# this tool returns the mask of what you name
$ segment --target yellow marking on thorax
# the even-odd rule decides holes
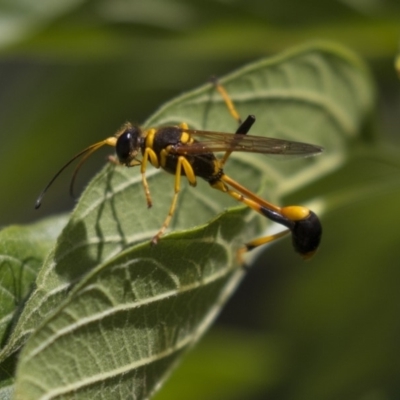
[[[185,130],[189,129],[188,124],[184,122],[183,122],[179,124],[179,127],[182,131],[181,137],[180,139],[181,143],[186,144],[190,144],[194,142],[194,140],[192,136],[187,132]]]
[[[179,128],[183,129],[181,130],[185,130],[189,129],[189,127],[187,123],[186,122],[182,122],[179,124]]]
[[[181,143],[185,144],[192,143],[193,140],[189,133],[188,133],[184,131],[183,131],[180,138]]]

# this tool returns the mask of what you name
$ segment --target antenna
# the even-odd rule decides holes
[[[84,155],[84,156],[75,169],[72,178],[70,186],[70,193],[73,194],[73,186],[77,175],[79,170],[83,164],[88,158],[90,155],[101,147],[105,145],[115,146],[116,141],[116,137],[111,137],[99,142],[94,144],[85,149],[77,154],[64,165],[53,177],[46,186],[37,199],[35,205],[35,209],[37,209],[41,206],[42,200],[47,191],[54,182],[63,171],[74,161],[78,158]]]

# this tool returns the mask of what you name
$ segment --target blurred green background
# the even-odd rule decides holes
[[[320,251],[312,261],[305,263],[293,253],[286,239],[280,242],[254,266],[212,329],[190,354],[158,394],[156,399],[350,399],[375,400],[400,398],[400,289],[398,207],[400,200],[399,137],[400,83],[393,67],[400,36],[400,5],[398,1],[360,0],[324,1],[264,0],[149,0],[96,0],[0,0],[0,188],[0,225],[33,221],[45,215],[72,209],[74,202],[68,195],[69,173],[64,174],[50,191],[39,212],[33,209],[36,197],[48,180],[68,158],[88,145],[110,135],[126,120],[140,123],[168,99],[202,84],[212,75],[220,76],[246,63],[310,40],[321,39],[334,40],[355,50],[370,66],[377,89],[376,128],[371,143],[355,148],[347,163],[342,168],[286,200],[298,203],[312,197],[324,198],[333,206],[323,215],[324,237]],[[86,165],[78,179],[79,189],[103,165],[107,154],[106,150]]]

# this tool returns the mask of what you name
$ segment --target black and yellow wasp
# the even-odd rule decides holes
[[[291,141],[246,135],[255,121],[255,116],[250,115],[242,122],[238,113],[225,89],[218,81],[214,80],[214,85],[223,98],[231,115],[238,121],[239,127],[235,134],[190,129],[186,123],[182,123],[178,126],[169,126],[145,129],[127,123],[114,135],[90,146],[79,153],[64,165],[51,180],[40,195],[36,202],[36,208],[40,207],[43,196],[54,181],[65,168],[76,159],[83,156],[74,173],[71,183],[71,189],[79,168],[90,155],[105,144],[116,148],[116,157],[110,157],[110,161],[129,167],[140,166],[142,181],[148,207],[152,206],[150,191],[146,176],[148,163],[175,175],[175,190],[169,212],[159,231],[151,241],[155,245],[168,227],[175,211],[181,184],[181,177],[185,176],[191,186],[196,186],[197,176],[208,182],[212,188],[222,191],[269,219],[286,227],[286,230],[270,236],[258,238],[247,243],[239,252],[239,258],[245,252],[272,241],[291,232],[293,245],[296,251],[305,259],[310,258],[319,247],[322,231],[321,224],[316,214],[304,206],[291,206],[279,207],[263,199],[226,175],[223,169],[225,164],[232,152],[237,151],[279,155],[304,156],[316,155],[322,152],[322,148],[314,145]],[[215,152],[225,152],[221,158],[216,157]]]

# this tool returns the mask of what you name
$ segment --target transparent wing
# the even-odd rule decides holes
[[[298,142],[266,137],[218,132],[197,130],[190,130],[186,129],[182,131],[189,133],[196,141],[190,144],[180,144],[175,146],[171,151],[177,154],[201,154],[207,152],[234,151],[259,153],[282,156],[309,156],[318,154],[322,152],[323,148],[319,146]]]

